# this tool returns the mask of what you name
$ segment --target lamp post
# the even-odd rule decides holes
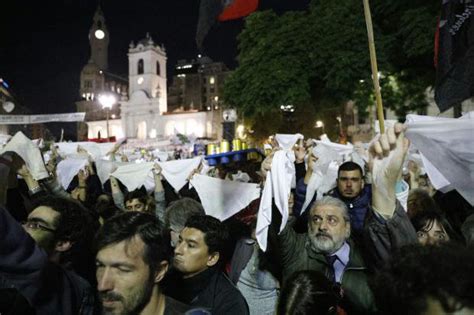
[[[102,108],[106,110],[106,120],[107,138],[107,142],[110,142],[109,123],[109,116],[110,110],[115,102],[116,102],[116,97],[112,94],[103,94],[99,96],[99,101],[102,106]]]

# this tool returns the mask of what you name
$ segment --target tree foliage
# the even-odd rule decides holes
[[[333,1],[313,0],[306,11],[290,12],[278,15],[272,11],[256,12],[247,18],[244,29],[239,36],[239,66],[225,82],[224,97],[225,102],[240,109],[249,117],[277,111],[282,104],[292,104],[296,106],[312,106],[316,109],[336,106],[353,99],[362,113],[374,100],[366,27],[362,0],[345,0]],[[436,16],[439,5],[436,1],[424,0],[403,0],[391,1],[375,0],[371,2],[379,72],[383,73],[381,77],[382,95],[385,106],[393,109],[402,116],[406,111],[426,107],[425,92],[434,83],[433,52],[433,43],[436,26]]]

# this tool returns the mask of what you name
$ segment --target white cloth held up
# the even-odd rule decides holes
[[[78,174],[80,170],[84,170],[88,162],[88,157],[71,157],[63,160],[58,163],[56,172],[59,182],[66,191],[74,177]]]
[[[120,166],[110,175],[118,179],[122,184],[126,186],[129,191],[132,191],[142,186],[146,184],[153,168],[154,164],[153,162],[146,162],[144,163],[128,163],[125,165]]]
[[[192,159],[176,160],[164,162],[157,162],[162,169],[162,174],[171,186],[177,191],[181,190],[188,180],[188,178],[193,171],[198,168],[200,163],[201,163],[202,157],[196,157]]]
[[[126,162],[120,162],[101,159],[99,159],[95,161],[96,168],[97,170],[97,174],[101,183],[104,185],[106,181],[110,178],[110,175],[120,166],[127,165],[130,163]]]
[[[254,200],[260,198],[260,188],[258,184],[246,183],[219,179],[197,174],[192,177],[190,182],[197,192],[206,213],[222,221],[227,219],[245,208]]]
[[[406,136],[423,155],[470,204],[474,205],[474,167],[474,119],[468,114],[458,119],[451,118],[425,117],[420,118],[418,115],[407,115],[407,127]],[[430,179],[433,175],[428,168],[426,170]]]
[[[334,175],[328,172],[331,163],[334,162],[338,163],[342,161],[342,157],[332,148],[321,143],[312,149],[312,154],[319,159],[317,159],[313,167],[313,172],[308,183],[306,192],[305,201],[302,208],[302,213],[305,211],[317,191],[317,197],[321,198],[324,194],[328,192],[334,184],[337,178],[328,175]]]
[[[261,199],[258,214],[257,221],[256,238],[261,249],[265,252],[267,245],[268,230],[272,217],[272,199],[275,203],[282,216],[282,220],[280,228],[280,233],[286,225],[289,215],[288,202],[290,195],[292,184],[295,178],[295,169],[294,165],[295,157],[293,147],[299,139],[303,139],[302,134],[287,135],[289,134],[277,134],[275,138],[282,150],[274,152],[271,169],[267,174],[265,185]]]
[[[28,169],[32,176],[36,180],[40,180],[49,177],[49,174],[45,167],[41,153],[38,147],[27,137],[19,130],[14,136],[6,145],[0,152],[0,155],[6,152],[14,152],[20,156],[23,160]]]
[[[58,146],[58,152],[62,155],[67,156],[72,154],[76,154],[78,146],[80,146],[86,150],[91,156],[95,160],[96,160],[104,156],[114,147],[115,143],[113,142],[102,143],[88,142],[59,142],[55,144]]]

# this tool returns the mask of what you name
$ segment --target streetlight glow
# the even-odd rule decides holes
[[[114,95],[110,94],[101,94],[99,97],[99,101],[103,108],[104,109],[108,108],[108,109],[112,108],[113,104],[116,102],[116,98]]]
[[[108,143],[110,141],[109,122],[109,118],[110,110],[115,102],[117,101],[116,97],[112,94],[101,94],[98,99],[100,103],[102,106],[102,108],[106,110],[106,123],[107,135],[107,139]]]
[[[280,108],[282,111],[287,112],[293,112],[295,111],[295,107],[292,105],[281,105]]]

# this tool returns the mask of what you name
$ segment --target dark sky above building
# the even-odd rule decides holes
[[[75,112],[75,102],[78,98],[79,80],[80,71],[89,59],[90,51],[88,33],[99,0],[27,0],[10,2],[0,4],[0,76],[7,81],[21,103],[28,107],[35,113]],[[173,68],[177,60],[195,58],[198,53],[194,39],[198,16],[199,0],[103,0],[101,3],[110,35],[109,54],[109,71],[128,77],[128,61],[127,52],[130,41],[139,41],[149,32],[155,42],[164,45],[168,55],[168,81],[171,77]],[[204,44],[206,54],[216,61],[224,61],[231,69],[237,66],[237,37],[243,26],[243,19],[216,24],[211,30]],[[306,7],[310,0],[261,0],[259,10],[272,9],[278,12]]]

